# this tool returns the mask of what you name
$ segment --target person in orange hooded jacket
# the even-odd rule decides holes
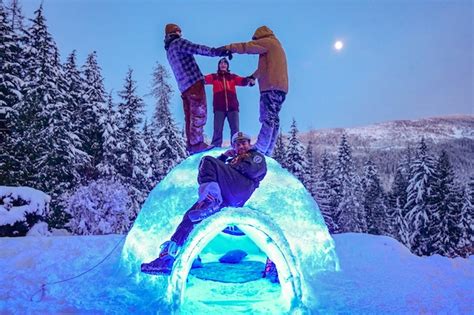
[[[288,92],[288,73],[286,55],[282,45],[271,29],[266,26],[260,26],[255,32],[251,41],[231,44],[224,47],[233,53],[244,54],[259,54],[258,67],[254,73],[248,77],[252,82],[256,79],[258,80],[260,95],[260,115],[259,119],[262,124],[257,140],[254,146],[262,153],[268,156],[272,155],[276,142],[279,133],[280,123],[279,113]]]
[[[242,86],[253,85],[248,78],[241,77],[230,72],[229,65],[229,61],[225,58],[221,58],[218,63],[218,69],[217,73],[205,75],[205,84],[212,85],[213,87],[213,100],[214,122],[213,136],[211,145],[218,147],[222,147],[223,137],[223,132],[224,122],[226,117],[229,125],[231,138],[239,129],[239,104],[236,92],[236,86]]]

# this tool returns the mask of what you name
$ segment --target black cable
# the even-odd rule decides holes
[[[109,253],[98,263],[92,267],[85,271],[77,275],[70,278],[48,283],[44,283],[42,284],[40,289],[38,290],[31,296],[30,301],[34,302],[40,302],[43,298],[45,294],[46,288],[46,286],[48,286],[68,281],[78,278],[91,271],[101,264],[113,253],[120,243],[125,239],[127,235],[125,235],[120,239]],[[38,301],[34,301],[33,298],[39,293],[37,292],[41,292],[41,296],[39,300]]]

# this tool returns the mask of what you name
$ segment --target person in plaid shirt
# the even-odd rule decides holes
[[[203,45],[199,45],[182,38],[181,30],[179,26],[175,24],[167,24],[165,28],[165,48],[168,60],[178,84],[178,88],[182,94],[183,105],[185,117],[185,130],[187,141],[187,149],[190,154],[193,154],[213,148],[204,142],[203,131],[207,118],[207,107],[204,83],[204,77],[194,57],[195,54],[212,57],[219,56],[227,56],[230,60],[232,55],[225,47],[213,48]]]

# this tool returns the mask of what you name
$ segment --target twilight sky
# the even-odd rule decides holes
[[[235,1],[67,0],[43,0],[44,11],[49,29],[59,47],[63,61],[74,48],[78,54],[78,63],[82,65],[87,54],[96,49],[105,80],[106,90],[121,91],[128,66],[133,69],[139,92],[147,104],[147,115],[151,117],[153,99],[145,95],[150,91],[152,69],[157,61],[169,68],[163,45],[164,25],[171,22],[181,26],[185,38],[197,43],[215,47],[234,42],[249,41],[257,26],[266,25],[271,28],[283,44],[288,58],[290,90],[281,113],[283,132],[287,132],[294,116],[300,130],[357,126],[398,119],[413,119],[453,114],[474,114],[474,63],[473,44],[474,38],[473,1],[463,0],[406,0],[282,1]],[[237,88],[241,107],[241,130],[254,134],[259,131],[258,113],[259,95],[257,86]],[[257,55],[234,55],[231,65],[232,72],[244,76],[251,74],[257,66]],[[175,89],[172,110],[179,124],[183,123],[182,105],[173,75],[171,81]],[[218,59],[198,56],[197,60],[204,74],[215,71]],[[25,15],[30,19],[42,0],[23,0],[21,4]],[[212,136],[212,88],[207,86],[209,118],[205,133]],[[332,48],[335,40],[342,40],[345,46],[340,52]]]

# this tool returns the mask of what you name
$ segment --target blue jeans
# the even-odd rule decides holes
[[[261,93],[260,102],[260,116],[259,120],[262,124],[257,140],[254,146],[258,151],[267,156],[271,156],[278,136],[280,124],[279,113],[286,96],[286,92],[275,90],[265,91]]]

